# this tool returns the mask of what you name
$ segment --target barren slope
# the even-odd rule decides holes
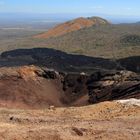
[[[62,87],[61,87],[59,79],[53,80],[46,79],[42,77],[37,75],[36,71],[41,69],[36,69],[38,68],[32,66],[32,67],[11,68],[1,68],[0,75],[1,73],[0,82],[0,106],[8,107],[27,108],[44,108],[44,107],[52,105],[63,106],[62,102],[60,101],[64,94],[63,95]]]

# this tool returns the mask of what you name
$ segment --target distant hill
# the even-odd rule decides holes
[[[140,30],[140,25],[132,24],[120,24],[116,25],[110,24],[102,24],[104,25],[97,26],[93,26],[85,28],[59,36],[46,39],[47,38],[39,38],[31,39],[36,43],[32,43],[31,46],[36,46],[47,47],[65,51],[65,52],[77,54],[82,54],[90,56],[100,57],[107,58],[122,58],[132,56],[139,56],[140,48],[140,33],[139,28]]]
[[[140,21],[136,23],[136,24],[140,24]]]
[[[114,60],[123,58],[128,57],[139,56],[140,54],[140,24],[134,24],[136,23],[130,24],[100,24],[99,26],[98,22],[99,20],[99,23],[104,23],[104,18],[103,21],[99,17],[97,21],[96,21],[96,25],[95,25],[88,27],[83,28],[79,30],[73,31],[60,36],[47,38],[33,38],[33,36],[37,36],[39,34],[41,35],[42,30],[38,31],[31,30],[1,30],[0,33],[0,53],[7,51],[9,51],[15,49],[19,49],[42,48],[51,48],[63,51],[68,53],[84,55],[93,57],[97,57],[113,59]],[[86,18],[92,20],[93,20],[97,19],[97,18]],[[43,30],[43,32],[47,31],[47,29]]]
[[[79,30],[85,28],[90,27],[94,25],[97,25],[108,24],[110,23],[106,20],[99,17],[95,17],[87,18],[80,17],[80,18],[75,19],[64,23],[57,26],[49,30],[49,31],[35,36],[35,38],[47,38],[60,36],[71,32]]]
[[[86,18],[94,22],[95,24],[96,25],[109,24],[111,23],[107,20],[99,17],[88,17],[90,18]]]
[[[140,35],[131,34],[131,35],[122,36],[124,37],[120,40],[122,44],[126,44],[134,46],[140,46]]]

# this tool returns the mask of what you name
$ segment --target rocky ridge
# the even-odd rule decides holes
[[[67,73],[57,72],[54,70],[32,66],[22,66],[24,67],[4,68],[0,68],[0,99],[1,103],[0,106],[7,107],[33,108],[44,108],[51,105],[59,107],[66,106],[81,106],[105,101],[123,99],[135,98],[140,99],[140,75],[129,71],[101,71],[95,72],[90,75],[83,73]]]

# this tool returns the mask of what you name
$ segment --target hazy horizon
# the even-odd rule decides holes
[[[134,16],[131,17],[131,16],[112,15],[108,15],[95,13],[85,13],[87,14],[83,13],[79,14],[77,13],[73,14],[75,13],[66,13],[68,14],[62,13],[57,14],[51,13],[53,14],[39,13],[12,13],[0,12],[0,18],[1,22],[8,21],[23,22],[21,21],[28,22],[32,22],[30,21],[35,22],[62,22],[76,18],[81,17],[89,17],[96,16],[104,18],[115,24],[120,23],[135,23],[140,21],[140,17]]]
[[[139,8],[140,2],[139,0],[135,0],[135,2],[131,0],[119,0],[115,1],[109,0],[79,0],[73,1],[75,0],[50,0],[38,0],[26,0],[22,1],[14,0],[0,0],[0,21],[14,21],[19,22],[23,21],[30,22],[35,20],[40,21],[40,20],[47,21],[45,20],[56,22],[61,22],[75,18],[80,17],[85,17],[98,16],[106,19],[112,22],[113,23],[132,23],[140,21],[140,10]]]

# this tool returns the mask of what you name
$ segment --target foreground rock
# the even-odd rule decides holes
[[[115,72],[117,71],[112,72],[108,71],[110,72],[97,72],[91,75],[87,83],[89,94],[89,102],[92,103],[96,103],[109,100],[123,99],[134,98],[140,98],[140,75],[127,71],[121,71]]]
[[[91,75],[87,75],[84,73],[62,73],[52,70],[46,68],[42,68],[33,66],[26,66],[22,67],[0,68],[0,107],[25,108],[45,108],[51,106],[57,107],[72,106],[80,106],[92,104],[105,101],[121,99],[135,98],[140,99],[140,77],[138,74],[127,71],[107,71],[95,72]]]
[[[118,103],[121,103],[129,106],[136,105],[134,106],[139,106],[140,108],[140,99],[136,99],[132,98],[131,99],[121,100],[117,100]]]

